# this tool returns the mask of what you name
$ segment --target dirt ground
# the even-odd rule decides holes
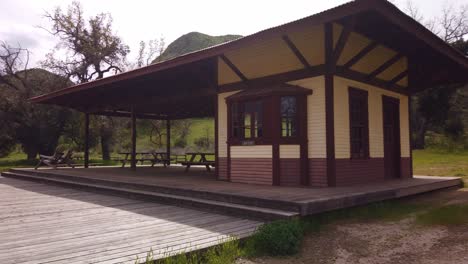
[[[409,216],[399,221],[372,221],[368,222],[344,221],[330,225],[320,232],[306,236],[301,253],[294,257],[282,258],[262,258],[251,260],[240,260],[238,264],[262,264],[323,263],[350,264],[354,263],[361,264],[407,264],[411,263],[422,264],[468,263],[468,225],[453,227],[440,226],[422,227],[414,224],[414,217]],[[437,192],[418,196],[408,201],[415,202],[450,204],[455,203],[468,203],[468,189]]]

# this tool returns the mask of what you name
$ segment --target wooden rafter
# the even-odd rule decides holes
[[[311,68],[311,66],[303,55],[297,47],[287,35],[284,35],[282,38],[290,49],[304,66],[306,68]]]
[[[346,68],[343,66],[337,66],[336,68],[336,75],[344,78],[351,79],[364,83],[378,87],[384,89],[401,94],[407,95],[408,94],[408,90],[406,88],[396,84],[392,84],[391,81],[385,81],[380,79],[374,78],[368,78],[368,75],[365,74],[351,69]]]
[[[409,72],[410,71],[407,70],[403,71],[403,72],[399,74],[391,80],[389,81],[389,85],[392,86],[396,85],[399,81],[408,76]]]
[[[346,68],[350,68],[354,65],[364,57],[370,52],[375,49],[378,45],[378,43],[374,41],[372,42],[362,50],[355,56],[348,61],[344,66]]]
[[[245,76],[224,54],[222,55],[220,55],[220,57],[228,66],[231,70],[235,72],[235,73],[243,82],[247,82],[248,80]]]
[[[368,78],[374,78],[378,76],[378,75],[386,70],[398,61],[403,57],[403,55],[399,53],[400,54],[397,54],[388,60],[383,64],[375,70],[369,74]]]
[[[335,47],[333,56],[333,60],[335,64],[337,63],[342,53],[351,33],[353,30],[356,22],[356,18],[357,17],[353,16],[346,22]]]

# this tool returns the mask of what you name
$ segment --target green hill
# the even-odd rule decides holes
[[[171,59],[185,54],[217,45],[237,39],[243,36],[238,35],[234,35],[212,36],[208,35],[197,32],[191,32],[180,37],[171,43],[161,55],[151,63],[155,63]]]

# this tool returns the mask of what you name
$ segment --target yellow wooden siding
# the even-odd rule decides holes
[[[270,145],[260,145],[256,146],[231,146],[231,158],[272,158],[272,146]]]
[[[307,113],[308,139],[309,143],[308,148],[308,154],[309,158],[326,158],[326,145],[325,100],[325,85],[324,76],[310,78],[289,82],[289,84],[296,85],[313,90],[313,94],[308,96],[307,103]]]
[[[367,46],[369,45],[371,41],[367,38],[358,33],[352,32],[349,37],[348,42],[346,43],[341,55],[337,63],[337,64],[341,66],[345,64],[360,52]]]
[[[312,26],[306,29],[301,29],[300,31],[296,31],[288,33],[288,36],[308,62],[311,66],[321,65],[325,63],[324,35],[324,29],[323,25],[318,25],[316,26]]]
[[[353,66],[351,68],[356,71],[367,74],[370,73],[375,70],[380,66],[382,65],[391,58],[396,55],[396,52],[392,50],[381,45],[380,45],[370,52],[363,58]]]
[[[394,64],[377,76],[377,78],[388,81],[391,80],[397,76],[401,73],[405,71],[408,67],[407,58],[405,57],[399,60]]]
[[[226,52],[225,55],[248,79],[252,79],[280,73],[292,71],[304,68],[304,67],[280,36],[276,36],[260,40],[248,46],[243,47],[237,50]]]
[[[239,76],[225,63],[222,59],[218,58],[218,84],[221,85],[231,83],[240,82],[241,80]]]
[[[225,99],[227,97],[233,94],[239,92],[237,91],[233,92],[222,93],[218,95],[218,156],[221,157],[227,157],[227,137],[228,133],[227,114],[227,105]]]
[[[335,132],[335,154],[336,158],[350,158],[350,143],[349,120],[348,88],[352,87],[368,91],[369,95],[369,149],[371,158],[380,158],[384,157],[383,128],[382,99],[383,94],[384,95],[400,99],[400,115],[401,157],[409,157],[410,148],[409,143],[409,139],[408,100],[407,96],[388,91],[383,89],[347,79],[339,77],[335,77],[335,85],[334,90],[335,96],[334,100]]]
[[[299,159],[300,157],[300,146],[298,145],[280,145],[280,158],[283,159],[289,158],[290,159]]]

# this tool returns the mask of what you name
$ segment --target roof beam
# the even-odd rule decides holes
[[[354,29],[354,28],[356,21],[356,17],[354,16],[345,22],[343,30],[341,33],[335,48],[334,50],[333,59],[335,65],[338,61],[342,53],[351,33]]]
[[[399,74],[391,80],[389,82],[389,86],[393,86],[397,84],[399,81],[408,76],[408,72],[410,71],[407,70],[403,71],[403,72]]]
[[[306,68],[311,68],[311,66],[303,55],[297,47],[287,35],[284,35],[282,38],[289,48],[295,55],[304,66]]]
[[[399,85],[390,83],[392,81],[385,81],[380,79],[374,78],[368,78],[368,75],[346,68],[343,66],[336,66],[336,75],[345,78],[358,81],[364,83],[384,89],[401,94],[408,95],[409,93],[408,89]]]
[[[235,72],[235,73],[243,82],[247,82],[248,80],[245,76],[230,60],[223,54],[219,56],[231,69],[231,70]]]
[[[397,54],[388,60],[383,64],[375,70],[369,74],[368,78],[376,78],[378,75],[386,70],[394,64],[404,56],[400,53]]]
[[[378,43],[374,41],[372,42],[362,50],[355,56],[348,61],[344,66],[344,67],[349,69],[350,68],[353,66],[364,57],[378,46]]]

